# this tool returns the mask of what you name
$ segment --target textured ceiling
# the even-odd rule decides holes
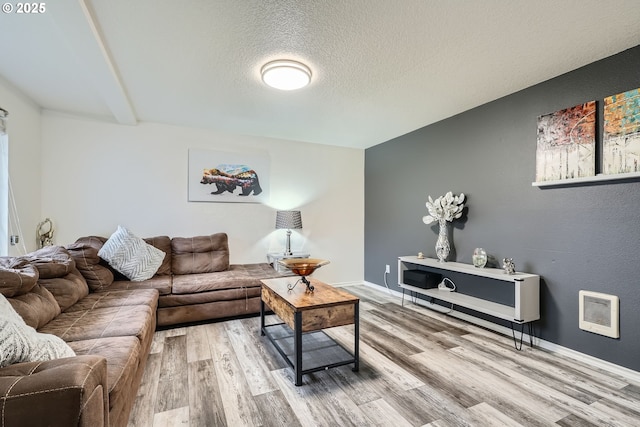
[[[0,75],[44,108],[97,117],[132,125],[144,121],[209,128],[236,133],[359,148],[369,147],[640,44],[640,3],[636,0],[547,0],[525,1],[503,0],[401,0],[296,1],[288,0],[58,0],[46,3],[46,13],[39,15],[0,14]],[[281,92],[264,86],[258,74],[263,63],[280,58],[300,60],[313,69],[312,85],[297,92]]]

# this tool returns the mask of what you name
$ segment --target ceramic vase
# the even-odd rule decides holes
[[[448,222],[443,219],[439,219],[439,229],[438,238],[435,247],[437,257],[440,262],[446,262],[448,256],[450,252],[450,246],[448,236]]]

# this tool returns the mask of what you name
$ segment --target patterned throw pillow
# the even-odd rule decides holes
[[[136,236],[124,227],[118,226],[118,228],[105,243],[99,251],[98,255],[109,263],[109,265],[132,281],[143,281],[151,278],[157,271],[161,265],[166,254],[162,251],[147,243],[142,239]]]
[[[52,359],[75,356],[74,351],[60,338],[54,335],[39,333],[33,328],[27,325],[4,296],[0,293],[0,368],[16,363],[52,360]]]

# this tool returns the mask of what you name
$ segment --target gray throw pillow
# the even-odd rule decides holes
[[[155,274],[161,265],[166,254],[162,251],[147,243],[141,238],[136,236],[124,227],[118,226],[118,228],[105,243],[99,251],[98,255],[109,263],[109,265],[132,281],[141,281],[149,279]]]
[[[4,296],[0,293],[0,368],[16,363],[26,362],[43,361],[66,357],[72,357],[76,354],[62,339],[54,335],[40,333],[30,326],[28,326]]]

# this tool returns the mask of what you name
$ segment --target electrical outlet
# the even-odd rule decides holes
[[[390,265],[386,265],[385,269],[385,273],[390,273]]]
[[[10,238],[10,244],[13,246],[17,245],[19,242],[19,236],[17,235],[11,235]]]

